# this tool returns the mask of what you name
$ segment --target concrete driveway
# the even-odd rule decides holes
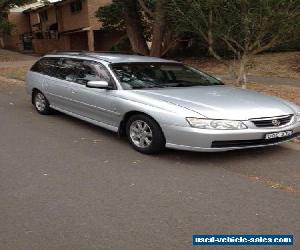
[[[37,115],[23,89],[23,85],[0,87],[0,245],[0,249],[20,249],[24,250],[49,249],[195,249],[191,244],[192,234],[294,234],[296,242],[294,248],[274,247],[196,247],[201,249],[300,249],[300,144],[289,143],[281,146],[223,153],[194,153],[169,150],[158,156],[146,156],[133,151],[126,142],[110,132],[59,113],[51,116]]]

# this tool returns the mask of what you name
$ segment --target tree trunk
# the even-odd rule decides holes
[[[4,46],[4,39],[0,34],[0,48],[4,48],[5,44]]]
[[[216,59],[227,67],[228,67],[228,71],[229,75],[235,79],[237,78],[237,77],[231,64],[222,59],[222,57],[215,51],[214,46],[215,40],[214,42],[213,27],[213,21],[214,23],[213,16],[213,10],[210,8],[209,12],[208,21],[207,39],[208,49],[208,53]]]
[[[165,0],[158,0],[155,7],[155,15],[153,28],[152,33],[152,44],[150,52],[150,55],[159,57],[162,55],[162,51],[163,41],[165,29]]]
[[[218,55],[214,49],[214,40],[212,28],[213,20],[212,8],[211,10],[210,8],[209,13],[208,21],[207,40],[208,50],[209,54],[215,58],[219,61],[221,61],[222,60],[220,56]]]
[[[241,59],[240,60],[240,65],[238,74],[237,83],[241,86],[242,86],[243,89],[246,89],[247,87],[247,75],[246,68],[248,61],[248,57],[247,55],[243,55]]]
[[[141,25],[141,21],[138,13],[137,4],[136,0],[122,0],[124,1],[119,0],[124,3],[123,4],[124,8],[123,9],[123,13],[126,24],[127,34],[131,44],[132,48],[133,51],[144,55],[148,55],[149,53],[149,49],[146,42],[145,38],[143,34],[143,29]]]

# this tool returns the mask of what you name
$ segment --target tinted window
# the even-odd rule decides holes
[[[105,80],[109,82],[110,78],[105,68],[103,68],[98,64],[88,61],[72,59],[66,58],[68,59],[63,59],[58,63],[57,78],[68,81],[73,82],[84,85],[89,81],[98,81]]]
[[[30,71],[32,71],[43,74],[51,76],[55,76],[55,75],[57,68],[57,63],[59,59],[58,58],[46,57],[44,58],[43,58],[34,64]]]

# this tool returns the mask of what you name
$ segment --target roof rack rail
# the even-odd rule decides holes
[[[49,54],[62,53],[82,53],[87,52],[89,51],[77,50],[54,50],[50,52],[49,53]]]
[[[123,54],[127,55],[125,54],[132,55],[139,55],[144,56],[143,54],[136,52],[120,51],[93,51],[91,52],[98,53],[104,53],[119,54]]]
[[[83,53],[81,54],[88,53],[101,53],[114,54],[137,55],[144,56],[143,54],[135,52],[119,51],[96,51],[80,50],[54,50],[48,53],[49,54],[66,53]]]

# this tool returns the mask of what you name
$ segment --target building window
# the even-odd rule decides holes
[[[47,11],[43,11],[39,13],[41,21],[46,22],[44,21],[48,21],[48,15]]]
[[[80,12],[82,9],[82,4],[81,0],[78,0],[70,3],[71,12],[73,13]]]

